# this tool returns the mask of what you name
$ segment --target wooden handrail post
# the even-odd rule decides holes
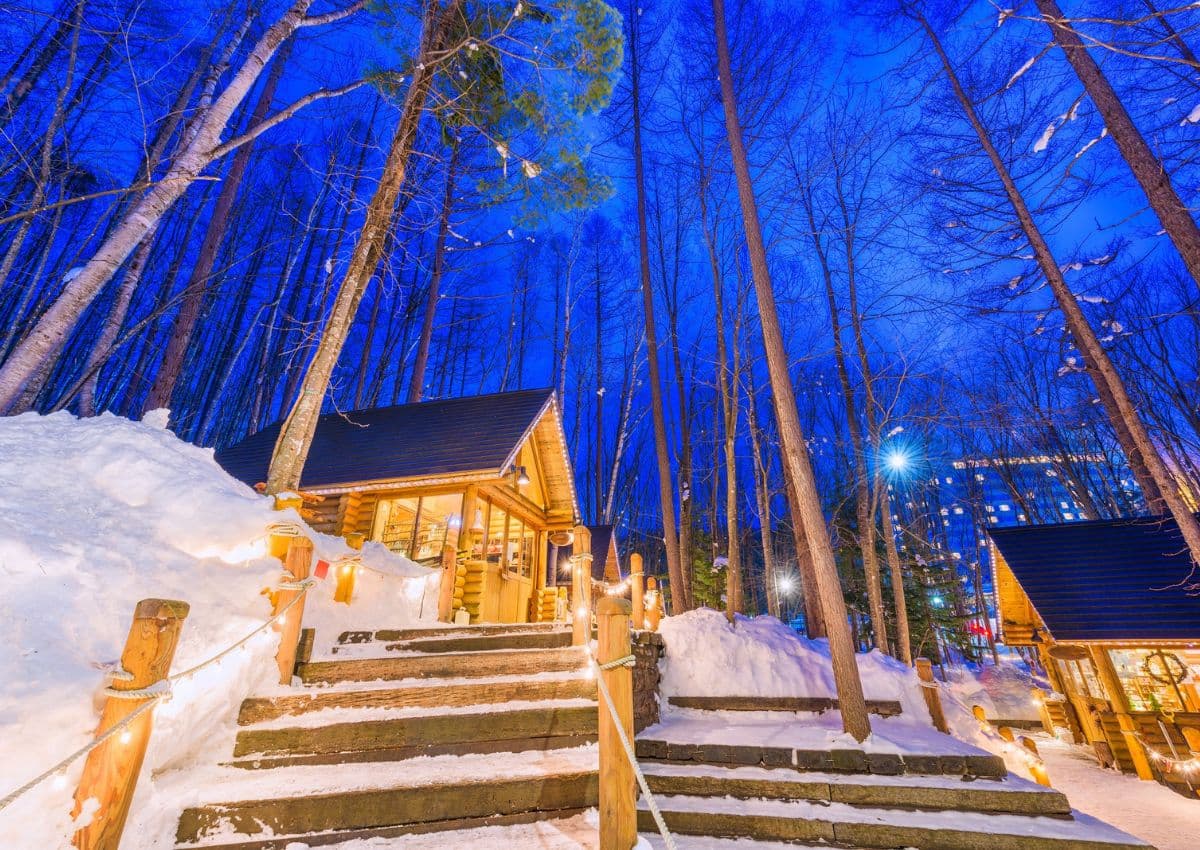
[[[639,630],[645,628],[644,578],[643,571],[643,557],[637,553],[633,553],[630,557],[631,595],[632,609],[632,627]]]
[[[442,558],[442,570],[439,589],[438,614],[438,621],[445,623],[451,623],[458,572],[457,568],[458,562],[457,551],[453,546],[448,546],[443,549]]]
[[[632,668],[619,666],[601,672],[602,681],[612,699],[615,715],[602,697],[599,702],[599,774],[600,850],[630,850],[637,840],[636,783],[634,771],[617,731],[618,723],[630,742],[634,740]],[[629,621],[631,606],[627,600],[615,597],[604,597],[597,602],[598,642],[597,660],[601,665],[629,656],[631,652]]]
[[[339,560],[336,566],[336,584],[333,599],[337,602],[348,604],[352,602],[358,570],[357,559],[346,557]],[[348,548],[359,552],[365,543],[365,536],[357,531],[343,535]]]
[[[279,682],[285,685],[290,684],[293,676],[305,604],[306,599],[300,598],[276,624],[280,634],[280,643],[276,658],[280,675]],[[313,543],[305,537],[293,537],[290,543],[284,563],[284,580],[299,582],[309,577],[313,552]],[[277,616],[289,606],[303,590],[282,588],[275,596],[273,616]]]
[[[662,611],[663,607],[661,595],[657,589],[657,581],[655,577],[651,577],[646,580],[647,595],[653,594],[651,598],[651,603],[647,605],[644,616],[645,618],[646,627],[651,631],[657,632],[662,615]]]
[[[1033,701],[1038,708],[1040,718],[1044,731],[1051,736],[1056,736],[1056,732],[1053,721],[1047,702],[1047,692],[1041,688],[1035,687],[1031,689],[1031,694]]]
[[[917,658],[914,663],[921,685],[921,689],[932,720],[933,726],[939,731],[948,734],[949,730],[941,701],[940,690],[932,671],[932,662],[927,658]]]
[[[591,629],[591,565],[590,532],[586,526],[580,525],[574,528],[572,563],[573,585],[572,601],[573,609],[573,645],[582,646],[589,642]]]
[[[1035,741],[1023,735],[1020,739],[1020,745],[1031,754],[1034,758],[1030,765],[1030,770],[1031,774],[1037,783],[1046,787],[1051,787],[1045,762],[1041,758]]]
[[[117,850],[145,755],[153,723],[153,709],[147,709],[131,721],[124,730],[89,753],[75,795],[72,816],[78,818],[89,806],[89,800],[99,803],[88,825],[75,832],[71,843],[80,850]],[[121,669],[126,674],[112,680],[110,687],[115,691],[142,690],[167,677],[183,623],[190,609],[187,602],[148,598],[137,604],[129,634],[121,658]],[[110,696],[105,703],[97,731],[98,738],[153,698],[120,698]]]

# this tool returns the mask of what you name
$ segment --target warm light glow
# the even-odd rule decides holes
[[[584,618],[587,614],[587,608],[583,606],[578,606],[575,612],[575,616],[578,618]]]
[[[282,626],[286,623],[286,614],[282,614],[278,619],[278,624]]]
[[[524,466],[518,467],[519,472],[518,475],[517,482],[519,486],[526,486],[530,484],[530,479]]]
[[[62,789],[66,784],[66,778],[65,774],[60,772],[54,776],[52,784],[55,789]]]
[[[122,744],[127,744],[131,741],[132,733],[127,729],[122,731],[119,737],[119,742]]]
[[[780,592],[786,595],[791,593],[795,588],[795,579],[790,576],[783,576],[777,580],[777,586]]]

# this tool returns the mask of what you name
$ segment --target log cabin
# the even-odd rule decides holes
[[[453,580],[452,615],[462,611],[473,622],[519,623],[554,619],[563,612],[558,589],[556,544],[577,521],[578,504],[559,407],[554,391],[541,388],[321,415],[300,483],[305,497],[317,497],[310,522],[317,531],[340,536],[361,535],[425,566],[442,567]],[[230,474],[252,486],[264,481],[280,425],[276,423],[216,453],[216,460]]]
[[[1200,786],[1200,601],[1195,595],[1199,579],[1175,521],[1163,516],[989,529],[1000,635],[1005,645],[1036,650],[1055,693],[1042,711],[1045,724],[1065,727],[1078,742],[1091,744],[1102,763],[1157,780],[1191,797]]]

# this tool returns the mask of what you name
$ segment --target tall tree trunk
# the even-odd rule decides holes
[[[847,363],[840,312],[835,293],[831,268],[816,217],[815,205],[811,187],[806,186],[803,191],[803,199],[813,245],[821,270],[830,318],[836,371],[842,394],[852,454],[856,520],[874,645],[885,652],[889,651],[888,635],[882,594],[881,573],[876,542],[875,505],[871,495],[871,474],[868,469],[866,441],[864,437],[858,406]],[[844,239],[851,239],[848,232],[843,234]],[[864,382],[870,377],[863,374]]]
[[[297,489],[332,374],[345,342],[370,276],[376,268],[391,229],[397,201],[405,180],[409,159],[437,66],[432,54],[442,44],[445,25],[461,6],[463,0],[451,0],[443,11],[435,3],[429,6],[422,28],[421,46],[413,66],[412,78],[405,96],[401,115],[378,186],[367,209],[363,226],[296,400],[282,425],[274,449],[268,474],[267,493]]]
[[[728,139],[735,172],[774,403],[783,460],[791,471],[792,499],[797,504],[813,561],[816,583],[828,635],[831,661],[844,729],[858,741],[864,741],[871,730],[835,560],[799,416],[780,325],[739,117],[732,74],[723,0],[712,0],[715,23],[718,69]]]
[[[46,360],[55,357],[89,305],[150,230],[156,225],[208,165],[223,153],[220,138],[233,115],[281,44],[301,27],[330,20],[330,16],[304,17],[313,0],[296,0],[278,20],[267,28],[223,91],[197,125],[192,137],[161,179],[127,211],[96,252],[39,320],[31,333],[0,368],[0,411],[8,411]]]
[[[640,23],[635,19],[630,22],[627,43],[629,52],[633,127],[633,150],[635,175],[639,250],[639,265],[646,339],[659,490],[660,510],[673,614],[682,613],[691,607],[691,589],[686,583],[676,528],[673,487],[665,415],[663,386],[659,362],[660,353],[656,327],[654,302],[650,268],[646,203],[646,186],[642,140],[642,126],[640,96]]]
[[[1150,437],[1115,367],[1080,307],[1019,189],[976,111],[934,29],[922,13],[909,7],[908,12],[922,27],[928,35],[962,110],[1004,187],[1005,193],[1031,246],[1040,269],[1050,285],[1074,341],[1085,360],[1094,383],[1100,391],[1101,401],[1119,436],[1124,433],[1133,443],[1125,451],[1131,462],[1140,457],[1185,540],[1194,565],[1200,565],[1200,523],[1187,507]]]
[[[1147,143],[1115,91],[1080,37],[1054,0],[1036,0],[1037,8],[1104,120],[1105,125],[1167,234],[1174,244],[1195,282],[1200,286],[1200,228],[1172,184],[1169,173]]]
[[[764,570],[764,588],[769,615],[782,618],[777,577],[775,573],[775,562],[772,530],[770,476],[764,435],[758,425],[756,396],[752,379],[747,394],[747,413],[754,463],[755,492]]]
[[[253,141],[239,148],[225,176],[189,279],[185,285],[185,295],[170,332],[162,363],[144,403],[144,409],[149,410],[169,406],[182,371],[185,358],[211,284],[216,258],[230,222],[230,214],[254,148]],[[294,42],[289,40],[279,51],[267,76],[249,122],[250,127],[256,126],[267,118],[276,90],[281,79]]]
[[[459,153],[459,143],[453,142],[450,147],[443,201],[439,217],[438,230],[434,250],[433,265],[424,314],[406,400],[409,404],[421,401],[435,322],[438,303],[441,296],[440,288],[445,266],[446,243],[450,225],[450,215],[452,211]]]

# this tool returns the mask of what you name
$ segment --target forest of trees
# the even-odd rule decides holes
[[[1171,514],[1200,563],[1200,529],[1191,513],[1200,480],[1200,231],[1195,222],[1200,101],[1200,9],[1141,1],[1016,4],[711,2],[304,0],[218,2],[30,0],[2,5],[0,57],[0,410],[129,415],[169,406],[173,430],[199,445],[224,445],[285,419],[270,488],[296,487],[317,413],[547,385],[559,391],[585,522],[617,524],[622,542],[669,582],[670,604],[806,615],[809,630],[844,648],[877,646],[907,661],[951,641],[971,652],[964,627],[985,609],[984,542],[953,553],[944,538],[937,474],[954,460],[1011,472],[1022,458],[1041,457],[1089,518]],[[1063,520],[1012,476],[1012,497],[1032,522]]]

